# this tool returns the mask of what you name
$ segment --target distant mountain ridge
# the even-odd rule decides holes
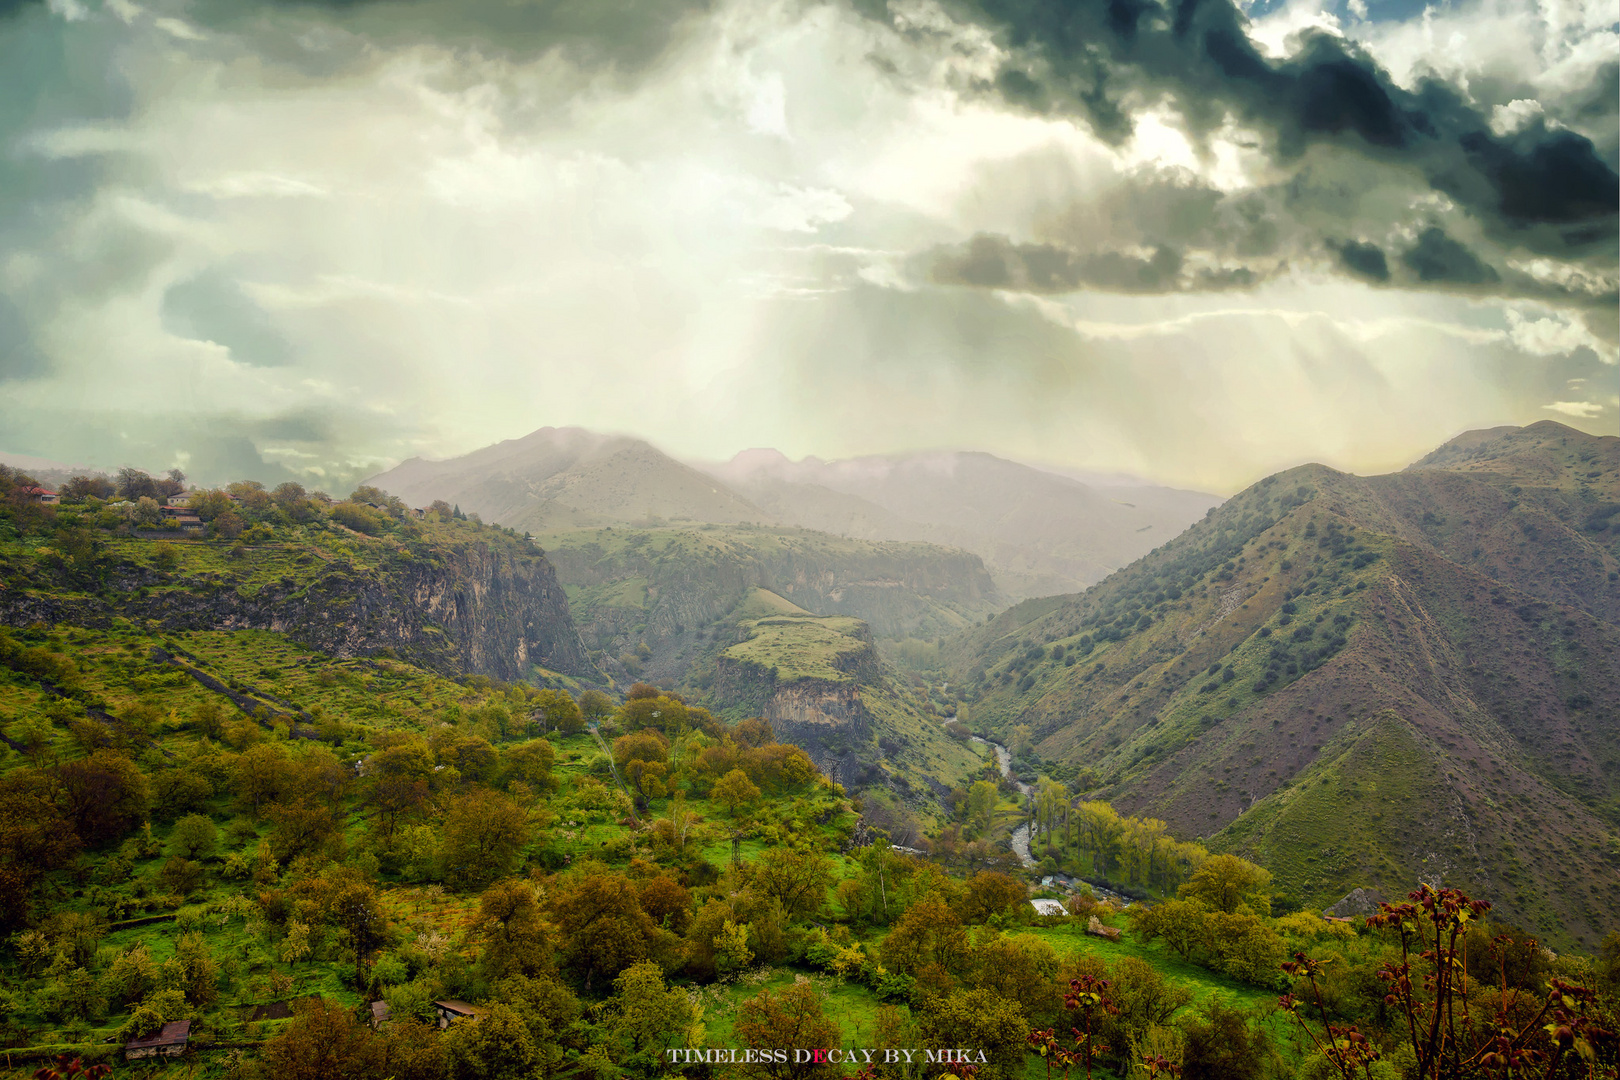
[[[442,462],[413,458],[366,481],[420,507],[439,499],[458,505],[464,511],[517,530],[538,531],[629,523],[649,524],[661,519],[731,524],[768,519],[768,514],[709,477],[669,457],[643,441],[627,437],[596,434],[582,428],[546,428]]]
[[[1176,535],[1221,501],[1213,496],[1144,484],[1094,487],[1072,477],[973,451],[942,451],[862,457],[829,462],[812,457],[793,462],[775,450],[754,449],[739,454],[727,463],[702,467],[785,523],[870,540],[919,540],[966,549],[982,556],[1001,590],[1014,599],[1080,589]]]
[[[1088,485],[1081,480],[980,452],[941,451],[862,457],[830,462],[811,457],[796,462],[769,448],[744,451],[726,463],[685,465],[640,439],[549,427],[445,461],[409,460],[366,481],[416,506],[442,499],[492,522],[534,533],[624,525],[643,527],[679,522],[799,527],[865,541],[928,542],[981,556],[1001,592],[1012,599],[1066,592],[1083,587],[1176,535],[1221,501],[1213,496],[1144,484]]]
[[[1090,793],[1262,862],[1293,902],[1320,907],[1363,884],[1396,893],[1414,878],[1459,884],[1539,934],[1592,946],[1613,924],[1620,898],[1620,438],[1591,436],[1546,420],[1527,427],[1464,433],[1400,473],[1362,478],[1312,464],[1269,477],[1237,495],[1182,535],[1082,594],[1025,602],[971,633],[955,647],[956,677],[968,683],[972,720],[997,731],[1027,724],[1042,754],[1093,769]]]

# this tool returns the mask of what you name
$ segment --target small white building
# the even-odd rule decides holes
[[[1037,913],[1043,916],[1060,916],[1068,914],[1061,901],[1054,899],[1035,899],[1030,901]]]

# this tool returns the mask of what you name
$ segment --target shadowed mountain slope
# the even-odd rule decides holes
[[[956,647],[957,672],[972,683],[972,716],[995,729],[1027,723],[1043,754],[1091,766],[1093,791],[1132,812],[1164,817],[1176,831],[1261,859],[1293,901],[1322,907],[1358,884],[1397,893],[1415,876],[1457,882],[1554,938],[1594,944],[1620,911],[1620,654],[1620,539],[1614,505],[1620,442],[1547,423],[1465,434],[1400,474],[1363,478],[1312,465],[1275,475],[1242,492],[1184,534],[1083,594],[1015,607]]]

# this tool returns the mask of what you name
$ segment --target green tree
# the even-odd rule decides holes
[[[544,731],[558,730],[564,734],[574,734],[584,729],[584,716],[580,707],[567,692],[556,689],[541,689],[531,701],[532,714]]]
[[[838,1025],[824,1014],[820,998],[808,982],[798,982],[775,993],[764,989],[755,997],[744,1000],[738,1007],[734,1030],[741,1045],[766,1048],[796,1048],[837,1047],[843,1042]],[[791,1051],[784,1062],[773,1061],[738,1067],[743,1076],[769,1077],[773,1080],[828,1080],[840,1074],[835,1066],[795,1060]]]
[[[506,796],[486,789],[474,789],[451,802],[442,831],[440,859],[446,881],[460,887],[478,887],[511,873],[522,850],[529,840],[530,828],[528,816],[522,807]]]
[[[693,1030],[699,1015],[683,990],[667,987],[661,967],[644,960],[624,970],[615,979],[616,996],[612,1004],[611,1032],[622,1050],[621,1064],[634,1063],[651,1076],[665,1072],[660,1066],[666,1049],[701,1040],[701,1032]]]
[[[172,855],[191,860],[206,859],[214,853],[218,838],[218,831],[212,820],[205,815],[191,814],[178,821],[171,832],[168,843],[168,851]]]
[[[198,933],[189,933],[182,936],[176,946],[174,955],[161,966],[161,978],[165,987],[180,990],[191,1005],[199,1009],[208,1009],[218,1000],[218,964],[213,958],[202,935]]]
[[[754,866],[753,886],[764,895],[780,902],[784,912],[789,918],[808,919],[819,913],[825,902],[827,892],[836,880],[832,862],[820,853],[773,846],[766,850]]]
[[[918,1024],[923,1046],[971,1048],[984,1051],[988,1060],[976,1075],[996,1079],[1023,1075],[1029,1024],[1015,1003],[982,989],[955,992],[937,999],[921,1014]]]
[[[489,1006],[476,1022],[456,1023],[443,1037],[449,1077],[453,1080],[530,1080],[543,1061],[528,1027],[516,1011],[503,1003],[498,1002]]]
[[[760,798],[760,790],[741,769],[734,768],[724,775],[714,786],[710,794],[712,799],[726,807],[729,816],[735,819],[741,808],[750,805]]]
[[[1216,910],[1230,914],[1245,906],[1262,913],[1269,913],[1269,890],[1272,878],[1268,871],[1235,855],[1222,854],[1212,856],[1178,889],[1178,896],[1199,900]]]
[[[969,923],[982,923],[997,915],[1022,922],[1030,909],[1028,890],[1022,883],[1004,873],[986,870],[978,873],[968,882],[962,902],[962,914]]]
[[[988,781],[982,780],[975,782],[970,789],[967,802],[967,825],[976,834],[982,834],[990,825],[992,816],[999,801],[999,793],[996,785]]]
[[[357,1024],[351,1011],[337,1003],[311,996],[294,1004],[295,1018],[264,1046],[263,1059],[267,1074],[279,1080],[368,1080],[386,1074],[379,1072],[382,1062],[381,1046],[367,1027]]]
[[[587,690],[581,694],[578,702],[584,721],[589,724],[598,724],[614,712],[613,700],[599,690]]]
[[[535,976],[549,973],[553,968],[553,946],[534,889],[526,881],[508,880],[493,884],[481,895],[477,931],[484,941],[479,963],[481,973],[492,982],[510,975]]]

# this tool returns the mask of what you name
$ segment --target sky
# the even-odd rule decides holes
[[[184,469],[201,480],[293,478],[335,492],[408,456],[446,457],[552,424],[635,434],[684,459],[720,460],[751,446],[825,458],[951,447],[1225,493],[1306,460],[1366,474],[1398,469],[1462,430],[1551,419],[1603,435],[1620,429],[1617,365],[1617,36],[1614,0],[1255,0],[521,0],[0,0],[0,451],[72,462]]]

